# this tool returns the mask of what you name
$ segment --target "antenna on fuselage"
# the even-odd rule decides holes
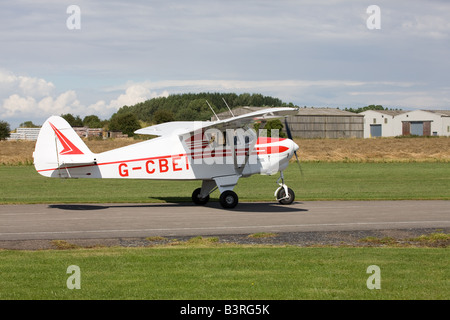
[[[213,109],[207,100],[206,101],[206,102],[214,114],[218,121],[220,121],[220,120],[216,113],[215,113]]]
[[[225,99],[222,97],[222,99],[229,110],[231,114],[233,117],[234,118],[235,117],[233,113],[227,103]]]

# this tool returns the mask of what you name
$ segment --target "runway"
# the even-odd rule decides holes
[[[23,205],[0,205],[0,240],[48,240],[143,237],[158,236],[185,236],[235,234],[249,234],[259,232],[347,231],[358,230],[429,228],[441,228],[450,227],[450,201],[433,200],[429,201],[414,200],[412,201],[319,201],[297,202],[288,206],[271,203],[240,203],[234,210],[223,210],[217,202],[211,202],[204,206],[196,206],[190,203],[144,204],[45,204]]]

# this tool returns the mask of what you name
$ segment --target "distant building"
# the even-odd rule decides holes
[[[106,139],[107,138],[128,138],[128,135],[124,134],[121,132],[106,131],[101,128],[76,127],[75,127],[73,127],[76,133],[82,138],[98,137]],[[23,140],[36,141],[38,137],[41,128],[17,128],[15,133],[11,133],[8,140]]]
[[[389,137],[398,135],[396,131],[397,126],[395,117],[401,114],[405,113],[405,111],[374,110],[367,110],[359,114],[364,115],[364,138],[377,137]]]
[[[359,113],[364,115],[364,138],[377,137],[387,137],[412,135],[425,136],[450,136],[450,110],[425,110],[403,111],[370,110]]]
[[[40,129],[41,128],[17,128],[15,133],[11,133],[9,138],[7,139],[10,140],[23,140],[36,141],[38,137]]]
[[[293,137],[304,138],[348,138],[353,137],[358,138],[362,138],[364,133],[363,121],[364,117],[358,114],[337,109],[327,108],[300,108],[297,115],[287,117],[287,121]],[[265,107],[241,107],[232,110],[233,114],[236,116],[267,108]],[[222,120],[231,117],[231,113],[228,111],[217,115]],[[214,115],[211,120],[217,120]],[[285,121],[281,118],[283,125]]]
[[[81,138],[100,137],[104,139],[111,138],[128,138],[128,135],[118,131],[106,131],[102,128],[98,128],[78,127],[72,127],[75,131]]]
[[[364,117],[358,114],[338,109],[326,108],[300,108],[296,116],[288,116],[287,120],[293,136],[301,138],[362,138],[364,133],[363,123]]]
[[[128,138],[128,135],[118,131],[108,131],[105,138]]]
[[[97,128],[79,127],[73,127],[73,128],[78,135],[82,138],[95,137],[103,137],[103,131],[105,131],[101,128]]]

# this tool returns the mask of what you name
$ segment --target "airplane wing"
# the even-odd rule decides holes
[[[207,121],[170,121],[172,122],[163,123],[143,128],[133,132],[137,134],[150,135],[161,136],[176,135],[180,135],[209,126],[213,122]]]
[[[241,128],[246,125],[257,121],[261,121],[282,118],[291,115],[297,115],[299,108],[281,107],[275,107],[256,111],[242,115],[215,122],[210,125],[210,127],[214,127],[226,129],[234,129]]]
[[[220,130],[241,128],[246,125],[257,121],[275,119],[297,114],[299,109],[298,108],[282,107],[275,107],[256,111],[242,115],[222,120],[214,121],[174,121],[160,124],[140,129],[134,132],[137,134],[155,135],[159,136],[174,135],[180,135],[192,132],[206,128],[216,128]]]

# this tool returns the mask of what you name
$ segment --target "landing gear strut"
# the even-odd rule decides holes
[[[280,173],[280,178],[276,182],[280,185],[279,186],[275,192],[275,194],[277,201],[281,204],[288,205],[292,203],[295,199],[295,194],[293,190],[289,188],[288,188],[286,184],[284,184],[284,176],[282,170]],[[281,183],[279,182],[281,179]]]
[[[230,190],[225,190],[227,191],[222,192],[220,196],[219,201],[222,207],[228,209],[235,208],[238,203],[238,196],[234,191]],[[195,204],[200,205],[204,205],[208,202],[210,198],[208,194],[206,197],[201,197],[201,188],[198,188],[193,191],[192,196],[192,200]]]
[[[222,207],[227,209],[231,209],[237,206],[239,201],[238,196],[235,192],[231,190],[237,183],[239,176],[234,174],[233,176],[229,176],[219,177],[209,180],[203,180],[202,187],[194,190],[192,194],[192,200],[195,204],[200,205],[205,205],[209,201],[211,193],[218,189],[221,191],[219,201]]]

